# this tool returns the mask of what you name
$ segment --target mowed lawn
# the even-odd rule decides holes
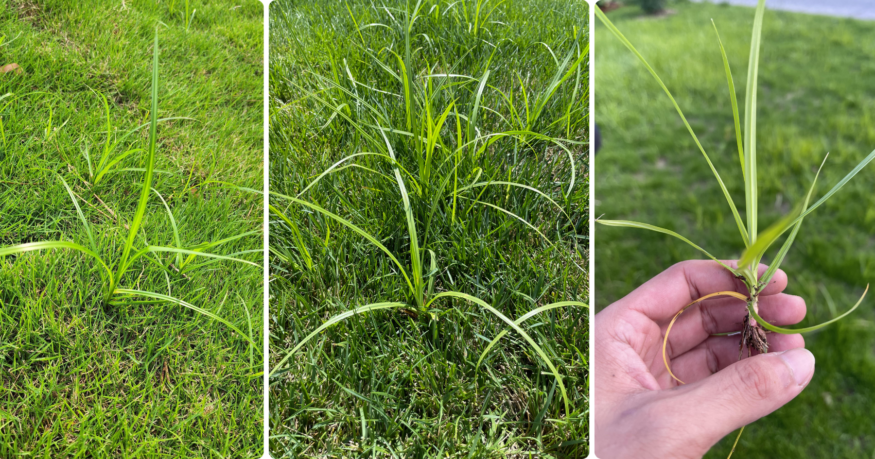
[[[799,205],[824,155],[830,153],[814,194],[819,198],[875,147],[875,22],[766,11],[760,71],[758,146],[761,229]],[[640,221],[678,231],[719,258],[738,258],[743,248],[724,198],[706,163],[667,98],[632,53],[599,24],[596,36],[596,119],[604,135],[604,148],[596,158],[595,216]],[[754,8],[685,3],[672,5],[677,14],[659,18],[642,18],[636,7],[610,12],[610,18],[648,60],[673,93],[725,181],[743,216],[744,195],[728,92],[720,52],[711,23],[713,17],[725,44],[742,107]],[[869,296],[854,315],[817,333],[804,336],[818,363],[811,385],[789,405],[746,428],[735,455],[748,458],[798,457],[821,458],[860,458],[875,454],[875,415],[871,409],[875,394],[875,297]],[[791,279],[787,292],[805,297],[809,312],[804,324],[815,325],[850,309],[875,276],[875,168],[871,165],[806,220],[782,267]],[[596,308],[604,308],[673,263],[702,256],[684,243],[656,232],[595,226]],[[714,447],[708,457],[727,457],[734,435]]]
[[[22,71],[0,74],[0,185],[0,247],[39,241],[62,240],[88,246],[88,235],[58,174],[67,182],[91,228],[102,257],[117,260],[134,216],[143,177],[144,152],[127,155],[98,181],[95,176],[96,163],[109,143],[120,142],[110,157],[148,146],[148,127],[125,138],[127,132],[149,122],[153,42],[157,25],[159,40],[158,118],[186,117],[158,123],[156,172],[151,194],[135,245],[178,246],[168,211],[172,212],[182,246],[193,247],[250,231],[254,234],[208,250],[224,255],[261,249],[262,197],[205,183],[217,180],[260,189],[263,182],[262,85],[262,8],[260,2],[0,0],[0,66],[16,63]],[[174,303],[104,304],[99,264],[73,250],[51,250],[0,257],[0,457],[261,457],[262,449],[261,345],[254,347],[225,325]],[[160,253],[137,260],[118,286],[170,295],[218,315],[261,344],[262,300],[262,269],[222,260],[182,274],[173,255]],[[260,264],[261,254],[249,252],[238,256]]]
[[[588,12],[585,2],[538,0],[511,2],[392,1],[381,4],[360,1],[275,2],[271,6],[270,158],[271,202],[271,316],[271,450],[275,457],[581,458],[588,454],[588,309],[578,304],[541,311],[521,324],[547,360],[494,312],[515,320],[536,309],[560,301],[587,302],[588,190],[588,77],[587,70]],[[335,315],[368,305],[389,302],[403,305],[354,315],[323,331],[291,354],[296,345]],[[544,360],[554,363],[568,392],[567,407],[561,389]],[[480,355],[501,331],[510,331],[480,363]],[[444,295],[453,291],[468,294],[487,305]],[[421,285],[424,301],[411,292]]]

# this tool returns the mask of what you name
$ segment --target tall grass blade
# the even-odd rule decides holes
[[[423,307],[423,281],[421,261],[416,225],[409,199],[408,193],[398,168],[396,165],[393,169],[394,173],[402,200],[408,228],[408,232],[410,239],[410,252],[412,268],[412,273],[414,285],[414,294],[418,307]],[[389,140],[385,133],[381,130],[380,132],[384,140],[391,158],[397,162],[393,149]]]
[[[299,230],[298,226],[293,222],[281,211],[272,205],[269,205],[269,210],[280,218],[289,226],[295,238],[294,243],[304,259],[307,269],[312,271],[313,267],[312,257],[303,240],[303,237]]]
[[[830,320],[814,326],[796,329],[790,329],[778,327],[770,324],[758,315],[749,302],[748,305],[748,310],[752,317],[763,327],[773,332],[783,334],[795,334],[806,333],[814,331],[824,327],[830,324],[838,321],[852,313],[862,302],[868,290],[869,286],[867,283],[867,286],[857,303],[849,310],[843,314]]]
[[[637,50],[613,24],[600,9],[595,8],[594,12],[602,22],[643,64],[668,96],[683,122],[709,166],[717,181],[729,205],[735,220],[746,246],[749,245],[749,239],[748,232],[727,189],[715,167],[708,156],[696,135],[676,101],[671,93],[663,82],[646,60]]]
[[[858,173],[875,158],[875,150],[874,150],[863,160],[837,184],[828,192],[825,195],[793,221],[792,224],[795,224],[799,222],[805,217],[825,202],[838,191]]]
[[[757,204],[757,195],[756,126],[757,88],[758,70],[762,27],[765,4],[765,0],[759,0],[757,6],[752,34],[747,83],[746,89],[744,146],[745,156],[745,176],[746,210],[750,244],[755,243],[757,236],[757,219],[758,215]]]
[[[129,227],[128,237],[123,250],[116,281],[119,281],[128,265],[128,261],[138,231],[143,220],[150,192],[156,152],[158,97],[158,60],[159,52],[157,27],[153,44],[153,57],[151,99],[149,143],[145,164],[145,172],[139,200],[135,215]]]
[[[89,222],[82,211],[79,205],[75,195],[66,181],[60,174],[56,174],[58,178],[64,186],[76,209],[78,216],[86,231],[89,240],[90,248],[93,252],[97,253],[98,251]]]
[[[182,247],[181,240],[179,234],[178,228],[173,214],[166,201],[160,193],[154,188],[151,190],[158,196],[162,203],[165,209],[170,221],[176,245],[177,248],[181,249]],[[176,258],[177,267],[181,267],[182,261],[181,256],[178,252]]]

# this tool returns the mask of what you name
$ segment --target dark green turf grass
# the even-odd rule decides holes
[[[17,62],[23,74],[0,74],[0,94],[13,94],[0,102],[0,246],[59,239],[86,245],[88,237],[65,188],[51,171],[59,172],[71,186],[105,257],[118,256],[135,210],[143,172],[112,172],[95,185],[85,153],[98,158],[107,138],[107,112],[99,93],[107,98],[113,140],[149,120],[152,46],[156,25],[160,20],[159,117],[191,117],[159,124],[156,175],[152,185],[168,203],[178,226],[182,245],[189,247],[261,228],[262,202],[260,196],[227,191],[203,182],[217,180],[262,189],[262,8],[260,2],[190,2],[195,17],[184,20],[185,1],[121,1],[0,0],[0,65]],[[104,305],[99,274],[93,260],[69,249],[0,257],[0,457],[260,457],[262,452],[261,346],[254,348],[224,325],[173,304]],[[213,263],[184,276],[156,265],[173,259],[161,253],[154,263],[138,262],[119,285],[172,295],[213,312],[251,335],[260,344],[262,313],[262,272],[258,268],[231,262]],[[171,225],[161,200],[153,193],[136,243],[175,246]],[[261,239],[257,233],[213,250],[225,254],[261,248]],[[147,128],[121,142],[120,151],[147,147]],[[119,163],[117,169],[142,167],[143,154],[135,154]],[[258,253],[244,256],[258,263]]]
[[[554,1],[484,2],[481,17],[497,7],[486,23],[475,19],[476,2],[425,1],[411,32],[411,58],[405,54],[405,2],[311,2],[274,2],[271,7],[271,191],[296,196],[324,170],[348,155],[387,149],[376,123],[393,130],[386,135],[402,167],[424,267],[423,279],[433,283],[432,296],[452,289],[479,297],[514,319],[539,306],[562,300],[587,301],[586,258],[588,219],[587,120],[588,102],[586,63],[561,86],[536,122],[520,122],[498,91],[503,91],[524,121],[526,98],[533,114],[537,94],[544,91],[567,55],[583,50],[588,36],[586,3]],[[553,376],[535,352],[514,332],[503,339],[477,370],[477,361],[488,342],[506,327],[494,315],[472,303],[442,299],[427,311],[418,307],[399,270],[411,271],[411,239],[397,182],[387,160],[362,155],[342,164],[357,166],[333,171],[300,197],[343,216],[372,235],[400,260],[401,268],[373,244],[325,214],[278,197],[271,203],[291,219],[271,221],[271,368],[302,339],[335,314],[371,303],[393,301],[409,304],[406,310],[380,311],[351,317],[308,342],[271,381],[271,449],[276,457],[586,457],[588,437],[587,366],[587,309],[579,307],[552,310],[534,317],[523,325],[563,374],[571,405],[566,413]],[[576,172],[572,188],[569,155],[552,143],[529,137],[528,144],[510,139],[497,142],[479,156],[464,150],[458,163],[458,188],[481,181],[514,181],[537,188],[553,199],[569,219],[539,194],[519,187],[491,186],[468,192],[453,205],[453,174],[438,166],[465,140],[523,126],[546,136],[566,139]],[[427,135],[430,118],[436,120],[454,103],[439,133],[438,147],[430,151],[409,134]],[[485,70],[491,71],[481,100],[476,132],[467,128]],[[488,206],[472,203],[471,198],[503,207],[534,225],[550,242],[512,216]],[[411,77],[411,97],[405,97],[401,61]],[[430,87],[422,83],[427,75],[447,73],[472,77],[430,78]]]
[[[766,227],[801,202],[825,153],[831,152],[814,195],[820,197],[875,147],[875,22],[766,11],[760,72],[758,147],[761,228]],[[670,102],[636,58],[603,27],[596,26],[596,117],[604,136],[604,149],[596,159],[595,215],[650,223],[681,233],[719,258],[739,257],[743,248],[724,197]],[[753,458],[795,457],[824,458],[857,458],[875,455],[873,401],[875,397],[875,304],[870,295],[852,316],[815,334],[806,335],[806,343],[817,358],[817,370],[810,386],[794,402],[745,429],[735,456]],[[678,14],[660,18],[642,18],[637,8],[624,8],[608,16],[654,67],[678,101],[719,171],[743,215],[744,199],[729,98],[720,53],[710,20],[715,20],[727,50],[742,105],[753,8],[681,3],[671,6]],[[824,322],[852,306],[875,274],[875,170],[871,165],[806,220],[782,267],[791,279],[787,291],[807,299],[808,315],[803,325]],[[643,230],[597,227],[595,246],[596,306],[601,309],[676,262],[701,256],[681,241]],[[716,445],[709,457],[727,457],[734,436]]]

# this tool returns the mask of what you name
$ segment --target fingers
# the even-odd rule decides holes
[[[641,313],[653,320],[661,323],[669,320],[687,304],[705,295],[722,291],[732,291],[744,294],[748,293],[743,283],[731,273],[714,261],[706,260],[693,260],[678,263],[658,275],[610,307],[613,308],[627,308]],[[768,286],[761,292],[761,297],[780,293],[786,287],[787,277],[783,271],[778,270]],[[764,273],[768,268],[764,265],[759,265],[759,272]],[[735,262],[726,262],[730,266],[735,267]]]
[[[667,353],[672,358],[680,355],[697,346],[714,334],[741,331],[743,318],[747,315],[746,302],[734,298],[728,297],[704,301],[683,313],[674,324],[670,332]],[[761,296],[759,300],[759,315],[769,323],[780,326],[793,325],[803,320],[806,313],[806,305],[802,297],[780,293],[768,296]]]
[[[814,356],[803,347],[787,351],[755,356],[732,364],[715,374],[695,383],[685,385],[670,391],[663,391],[665,395],[656,402],[654,407],[668,416],[676,416],[684,419],[684,424],[691,428],[686,434],[712,444],[731,432],[774,411],[791,400],[801,392],[811,380],[815,365]]]
[[[670,361],[672,372],[686,384],[694,383],[720,371],[739,360],[739,349],[740,335],[728,336],[711,337],[692,350]],[[787,335],[771,333],[767,335],[770,352],[782,352],[792,349],[804,347],[805,341],[801,334]],[[743,357],[748,358],[747,349],[745,349]]]

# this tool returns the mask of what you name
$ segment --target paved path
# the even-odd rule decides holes
[[[844,17],[868,20],[875,20],[875,0],[766,0],[766,6],[771,9],[791,11],[811,14]],[[727,3],[737,5],[756,6],[758,0],[704,0],[713,3]]]

